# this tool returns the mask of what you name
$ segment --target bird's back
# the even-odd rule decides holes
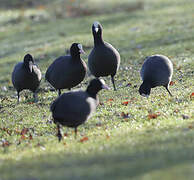
[[[173,70],[172,64],[170,60],[166,57],[161,55],[153,55],[155,56],[151,56],[146,59],[143,65],[140,73],[143,81],[149,81],[153,83],[154,85],[155,86],[160,85],[164,85],[168,83],[172,76]]]

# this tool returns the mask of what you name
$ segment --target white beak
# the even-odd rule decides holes
[[[106,84],[103,84],[102,87],[103,89],[110,90],[110,86],[109,88]]]
[[[150,96],[147,94],[142,93],[141,95],[144,97],[148,98]]]
[[[31,61],[29,61],[29,66],[30,72],[32,72],[33,64],[33,62]]]
[[[80,54],[85,54],[85,51],[82,49],[79,50]]]
[[[78,46],[80,54],[85,54],[85,53],[81,44],[78,44]]]
[[[95,32],[97,33],[99,29],[100,28],[95,28]]]

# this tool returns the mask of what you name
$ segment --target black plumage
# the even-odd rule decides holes
[[[89,85],[86,90],[87,91],[74,91],[66,93],[65,93],[60,96],[52,103],[50,108],[51,110],[54,121],[57,125],[58,129],[58,135],[59,141],[61,140],[62,136],[60,130],[60,125],[71,127],[75,129],[75,136],[76,138],[77,131],[77,127],[85,122],[91,115],[96,109],[99,100],[98,99],[97,93],[102,89],[109,89],[102,79],[101,80],[97,79],[93,79],[89,84]]]
[[[94,47],[89,55],[88,59],[88,63],[89,69],[94,76],[98,78],[98,77],[111,76],[111,80],[113,84],[114,90],[116,90],[114,79],[114,77],[116,74],[118,70],[120,63],[120,55],[116,49],[110,44],[106,42],[103,41],[102,34],[102,27],[100,23],[98,22],[94,22],[94,23],[92,26],[92,31],[94,39]]]
[[[148,97],[150,95],[151,89],[152,88],[159,86],[164,86],[170,95],[172,96],[171,92],[169,90],[169,84],[171,80],[173,73],[173,65],[171,61],[170,61],[168,57],[161,55],[154,55],[147,57],[144,62],[141,69],[140,74],[143,81],[139,89],[140,96],[141,95]]]
[[[29,54],[28,54],[26,55],[25,56],[23,62],[18,62],[20,63],[16,64],[12,73],[12,82],[15,89],[17,90],[18,102],[19,104],[20,93],[22,90],[27,89],[33,92],[34,99],[35,103],[38,99],[37,98],[37,90],[39,86],[41,79],[41,72],[37,65],[34,62],[34,61],[33,57]]]
[[[61,94],[61,89],[69,89],[69,90],[79,84],[84,78],[86,73],[87,67],[84,61],[80,58],[80,54],[84,52],[82,48],[82,45],[77,43],[73,43],[71,46],[70,51],[70,55],[62,56],[61,56],[54,61],[47,69],[45,77],[48,82],[57,90],[59,95]]]

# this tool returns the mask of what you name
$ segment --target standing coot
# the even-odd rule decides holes
[[[34,101],[37,102],[37,90],[39,86],[41,79],[41,72],[37,65],[35,63],[34,65],[34,60],[32,56],[30,54],[26,54],[28,55],[25,55],[23,62],[18,62],[20,63],[16,64],[12,73],[12,82],[15,89],[17,90],[18,102],[19,104],[20,92],[21,90],[27,89],[31,90],[33,93]]]
[[[168,59],[168,57],[161,55],[153,55],[148,57],[147,57],[144,62],[141,69],[140,74],[143,81],[143,82],[140,87],[139,90],[140,95],[147,97],[150,95],[151,88],[153,88],[157,86],[164,86],[170,95],[171,97],[172,95],[168,88],[169,88],[169,84],[171,80],[173,73],[173,66],[172,62]]]
[[[92,112],[94,112],[95,111],[98,104],[98,98],[97,93],[102,89],[109,89],[108,87],[102,79],[93,79],[89,84],[89,85],[86,90],[87,91],[74,91],[66,93],[65,93],[60,96],[51,104],[51,108],[52,114],[54,121],[57,125],[58,131],[58,135],[59,141],[61,140],[62,136],[60,130],[60,125],[71,127],[75,129],[75,136],[76,138],[77,131],[77,127],[85,122],[91,116]]]
[[[89,56],[88,61],[88,65],[91,72],[95,77],[111,76],[111,80],[113,84],[114,88],[115,91],[116,89],[114,81],[114,77],[116,74],[120,64],[120,56],[118,52],[112,45],[108,43],[103,41],[102,36],[102,27],[100,23],[98,22],[94,22],[92,29],[94,40],[94,47]]]
[[[59,97],[61,93],[61,89],[70,89],[74,87],[80,83],[84,78],[86,73],[87,67],[84,61],[80,58],[80,54],[83,54],[84,52],[81,44],[75,43],[74,42],[71,46],[70,51],[70,55],[62,56],[61,56],[54,61],[48,68],[46,72],[45,78],[54,88],[58,90],[58,93]]]

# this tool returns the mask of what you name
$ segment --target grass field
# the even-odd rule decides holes
[[[136,8],[130,8],[130,2],[133,7],[135,1],[129,1],[128,8],[122,11],[117,9],[111,13],[108,9],[117,7],[113,0],[112,4],[106,4],[104,12],[98,11],[88,17],[86,13],[76,14],[76,17],[70,15],[56,14],[51,5],[8,10],[8,8],[0,10],[0,180],[8,180],[82,179],[110,179],[173,180],[194,179],[194,67],[194,0],[142,0],[141,5]],[[81,42],[87,55],[82,56],[86,62],[89,53],[93,46],[93,38],[91,32],[91,25],[96,20],[100,21],[104,27],[103,36],[105,41],[109,42],[119,50],[121,57],[121,65],[116,77],[116,84],[119,90],[100,91],[99,96],[101,102],[93,116],[88,122],[78,128],[78,136],[75,140],[73,130],[64,128],[64,142],[58,143],[56,135],[56,128],[52,121],[49,109],[50,104],[57,96],[57,92],[50,91],[50,87],[43,77],[40,87],[38,103],[33,103],[32,94],[28,91],[21,92],[21,101],[18,106],[16,94],[11,82],[11,73],[15,64],[23,59],[25,53],[32,53],[44,76],[46,69],[55,58],[66,53],[72,42]],[[170,97],[164,88],[160,87],[153,89],[148,100],[137,93],[141,82],[139,71],[145,57],[154,54],[162,54],[168,56],[174,65],[173,85],[169,87],[174,96]],[[88,73],[87,77],[77,88],[85,89],[88,83],[93,78]],[[110,87],[112,86],[109,76],[105,80]],[[88,8],[92,8],[92,1],[87,0],[88,4]]]

